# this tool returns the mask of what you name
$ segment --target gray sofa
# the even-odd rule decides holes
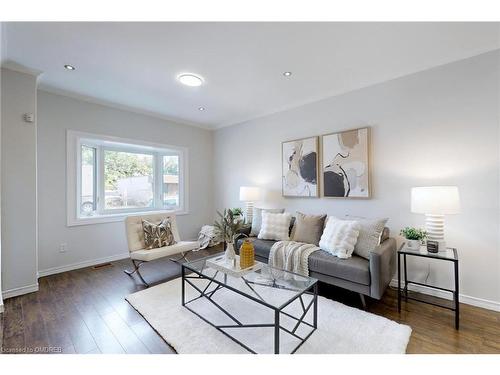
[[[364,296],[380,299],[383,295],[393,276],[395,269],[396,240],[389,237],[389,232],[386,227],[381,239],[381,244],[374,249],[370,254],[370,259],[365,259],[354,254],[351,258],[345,259],[341,259],[330,254],[322,250],[312,253],[309,258],[309,275],[325,283],[337,286],[352,291],[359,293],[363,306],[366,306]],[[255,251],[256,260],[267,263],[271,247],[277,241],[269,240],[262,240],[255,237],[248,237],[253,243]],[[244,238],[239,238],[236,242],[237,253],[244,239]],[[251,231],[245,230],[247,235]]]

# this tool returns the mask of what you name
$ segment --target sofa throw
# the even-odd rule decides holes
[[[172,231],[171,226],[172,224],[169,218],[164,218],[159,224],[155,224],[145,220],[142,220],[142,224],[144,236],[145,249],[149,250],[155,248],[160,248],[166,246],[170,246],[176,243]]]
[[[292,241],[277,241],[271,248],[268,262],[269,266],[306,276],[309,276],[308,258],[314,252],[320,250],[318,246],[310,244]]]
[[[277,240],[275,241],[285,240],[289,240],[289,231],[290,227],[291,215],[287,213],[277,214],[279,213],[274,213],[262,212],[262,224],[261,229],[258,235],[258,239]]]
[[[360,227],[357,221],[343,220],[331,216],[327,218],[327,222],[319,243],[319,247],[324,250],[333,255],[343,259],[346,259],[351,257],[358,238]]]
[[[253,208],[253,214],[252,219],[250,236],[257,237],[261,229],[262,221],[262,212],[278,213],[282,213],[286,210],[282,209],[269,209],[257,208]]]

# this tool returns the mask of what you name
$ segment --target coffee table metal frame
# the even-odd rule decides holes
[[[300,292],[278,307],[273,306],[262,299],[252,285],[266,286],[281,289],[295,291],[277,284],[275,280],[270,284],[251,281],[241,277],[246,284],[255,294],[255,296],[249,295],[237,289],[227,285],[227,274],[224,274],[224,282],[215,279],[222,272],[216,271],[213,277],[210,278],[203,274],[204,267],[200,270],[190,267],[188,263],[184,263],[181,270],[182,276],[182,305],[187,309],[240,345],[250,352],[256,354],[256,352],[229,334],[223,329],[232,328],[249,328],[274,327],[274,353],[279,355],[280,349],[280,329],[301,341],[299,343],[290,354],[295,353],[300,347],[312,334],[317,329],[318,299],[318,289],[317,280],[308,288]],[[250,324],[244,324],[226,310],[213,299],[214,293],[223,288],[224,288],[260,304],[270,309],[274,310],[274,323]],[[201,298],[205,298],[232,320],[235,324],[223,325],[218,325],[214,324],[200,314],[189,307],[188,304]],[[296,317],[282,310],[298,299],[302,308],[302,313],[300,317]],[[280,325],[280,315],[282,314],[297,321],[293,329],[288,329]],[[185,297],[186,283],[194,289],[200,294],[188,301],[185,301]],[[313,329],[304,337],[301,337],[296,333],[301,324],[308,326]],[[209,281],[208,285],[203,289],[193,283],[191,279],[204,279]],[[313,320],[312,324],[304,320],[311,307],[313,310]],[[303,297],[304,294],[312,295],[312,299],[309,303],[305,303]],[[215,289],[209,291],[210,286],[214,284],[216,285]]]

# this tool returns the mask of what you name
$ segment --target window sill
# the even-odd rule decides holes
[[[166,214],[175,214],[176,216],[185,215],[190,212],[183,210],[172,211],[166,210],[154,210],[152,211],[143,211],[123,213],[111,214],[103,215],[81,218],[68,218],[67,223],[67,227],[86,225],[98,224],[125,221],[123,220],[128,216],[159,214],[163,213]]]

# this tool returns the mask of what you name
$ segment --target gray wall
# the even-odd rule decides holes
[[[151,117],[95,104],[38,90],[38,102],[39,120],[38,124],[39,212],[39,271],[43,274],[52,269],[57,269],[79,264],[94,263],[100,259],[118,256],[128,253],[123,222],[108,223],[66,227],[66,130],[68,129],[187,147],[189,151],[189,214],[177,217],[181,238],[186,239],[196,238],[200,227],[212,219],[213,206],[212,161],[213,136],[212,132]],[[59,253],[59,246],[62,242],[67,244],[67,253]]]
[[[460,259],[461,292],[479,303],[500,302],[499,207],[499,140],[498,107],[499,53],[493,52],[324,100],[231,127],[219,129],[215,132],[214,160],[215,208],[242,206],[238,199],[239,186],[244,185],[259,185],[267,190],[266,199],[259,205],[264,206],[285,207],[292,212],[299,210],[310,213],[325,213],[341,216],[346,214],[391,218],[388,224],[394,236],[403,227],[409,225],[424,226],[424,215],[410,214],[410,189],[414,186],[447,184],[460,186],[462,211],[459,215],[446,217],[448,244],[458,247]],[[286,199],[281,197],[281,142],[365,125],[372,126],[372,176],[373,198],[369,200],[325,199]],[[411,267],[417,278],[424,278],[430,268],[429,282],[435,282],[445,286],[451,286],[449,268],[434,262],[421,262]]]
[[[9,295],[20,293],[26,293],[37,289],[37,242],[36,183],[36,123],[27,123],[23,121],[23,113],[36,113],[36,99],[37,85],[35,76],[6,69],[2,69],[2,95],[1,176],[1,188],[2,210],[1,214],[2,276],[3,292]]]

